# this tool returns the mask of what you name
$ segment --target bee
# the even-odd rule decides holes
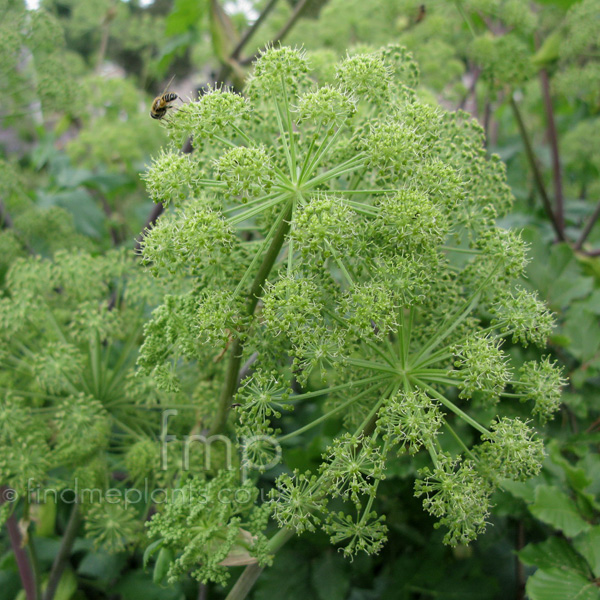
[[[177,94],[167,91],[173,80],[174,76],[173,76],[165,88],[162,94],[154,99],[151,106],[150,116],[154,119],[162,119],[166,114],[169,109],[173,108],[172,103],[180,97]]]

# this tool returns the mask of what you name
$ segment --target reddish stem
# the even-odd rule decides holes
[[[542,93],[547,120],[547,126],[548,138],[550,145],[552,160],[552,170],[555,198],[555,211],[557,223],[564,239],[565,222],[564,219],[564,203],[562,179],[561,164],[558,143],[558,138],[550,89],[549,77],[546,69],[541,69],[540,74]]]
[[[595,209],[593,213],[588,220],[581,235],[579,239],[575,245],[575,250],[580,250],[582,247],[598,219],[600,218],[600,201]]]
[[[11,547],[13,551],[18,569],[21,581],[27,600],[36,600],[36,587],[34,571],[31,564],[28,554],[22,544],[22,538],[14,511],[7,519],[6,524]],[[15,491],[3,485],[0,489],[0,506],[8,501],[14,501],[8,496]]]

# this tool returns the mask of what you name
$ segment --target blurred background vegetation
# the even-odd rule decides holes
[[[216,0],[42,0],[38,9],[20,0],[0,0],[0,283],[4,297],[22,293],[24,278],[42,279],[41,270],[24,274],[15,266],[31,255],[61,265],[61,284],[50,278],[47,291],[62,284],[64,291],[51,310],[79,310],[88,297],[70,296],[65,253],[81,252],[90,258],[87,271],[105,282],[97,297],[117,287],[126,268],[136,268],[134,249],[139,233],[158,218],[163,207],[150,202],[140,176],[167,139],[161,126],[148,115],[151,102],[173,77],[171,89],[184,99],[197,97],[207,85],[228,84],[241,91],[255,55],[270,42],[304,46],[322,81],[332,78],[332,64],[344,54],[400,42],[411,51],[421,67],[420,98],[471,113],[486,129],[488,150],[504,159],[515,199],[514,210],[500,225],[519,228],[532,247],[526,286],[538,292],[556,314],[559,323],[550,342],[550,354],[563,365],[568,379],[560,415],[542,431],[548,454],[543,473],[530,483],[516,484],[495,498],[496,511],[487,533],[469,547],[447,548],[412,494],[412,482],[419,460],[400,461],[384,483],[390,540],[379,556],[358,558],[350,565],[318,534],[290,542],[260,579],[251,597],[324,600],[496,598],[555,600],[600,598],[600,456],[600,0],[430,0],[242,0],[227,2]],[[224,589],[199,587],[191,581],[175,586],[159,585],[142,562],[144,540],[132,527],[130,544],[95,544],[92,525],[87,538],[78,538],[73,548],[73,569],[63,576],[55,599],[110,598],[157,600],[225,597]],[[42,571],[49,572],[67,525],[68,507],[55,506],[32,515],[35,548]],[[118,324],[100,320],[99,328],[122,327],[123,363],[129,359],[128,339],[139,340],[141,322],[156,302],[145,286],[144,298],[135,297],[136,282],[130,278],[131,297]],[[24,598],[9,520],[0,539],[0,598]],[[303,469],[321,454],[327,429],[317,432],[308,447],[298,448],[289,467]],[[0,312],[2,328],[20,335],[13,313]],[[536,349],[512,350],[516,363],[536,357]],[[5,372],[0,377],[3,395],[13,382]],[[0,350],[3,371],[12,368]],[[127,397],[113,404],[125,412]],[[79,348],[76,334],[68,348]],[[27,320],[26,300],[21,318]]]

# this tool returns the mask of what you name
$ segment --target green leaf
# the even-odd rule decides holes
[[[528,579],[526,587],[526,592],[530,600],[600,600],[600,591],[597,586],[586,578],[577,573],[562,570],[557,568],[546,570],[538,570],[533,576]]]
[[[573,540],[573,544],[577,550],[587,561],[595,577],[600,577],[600,526],[596,525],[589,530],[579,535]]]
[[[36,523],[36,527],[35,531],[37,536],[45,537],[49,537],[54,535],[55,524],[56,520],[56,503],[51,495],[47,500],[39,505],[35,519]]]
[[[37,195],[40,207],[45,208],[52,206],[58,206],[70,212],[73,216],[76,229],[83,234],[98,239],[102,237],[104,230],[105,215],[102,211],[96,204],[88,192],[82,189],[77,189],[68,191],[53,193],[48,193],[40,190]]]
[[[600,325],[598,321],[598,316],[588,311],[583,303],[574,303],[570,308],[562,331],[572,340],[568,350],[577,358],[583,362],[589,362],[596,354],[600,348]],[[585,331],[585,335],[581,334]]]
[[[569,485],[576,491],[580,492],[586,489],[592,482],[590,478],[582,467],[574,467],[561,453],[561,448],[556,440],[552,440],[547,446],[547,449],[552,462],[561,467],[565,474]]]
[[[535,498],[535,503],[529,507],[530,512],[540,520],[564,532],[565,535],[572,537],[582,532],[587,530],[590,526],[580,515],[574,502],[559,489],[555,487],[545,486],[541,486],[536,489]]]
[[[343,558],[333,552],[327,552],[320,560],[313,565],[311,576],[313,586],[317,593],[319,600],[342,600],[345,598],[350,586],[349,578],[345,566],[346,564]]]
[[[510,493],[517,498],[523,499],[528,503],[533,503],[535,499],[535,487],[529,482],[532,480],[525,482],[520,482],[506,479],[501,482],[500,487]]]
[[[532,58],[532,62],[537,66],[541,68],[558,59],[559,56],[560,46],[564,36],[560,30],[555,30],[546,38],[537,52]]]
[[[309,566],[304,557],[300,557],[288,551],[279,553],[272,567],[264,571],[258,582],[254,596],[255,600],[272,600],[276,598],[284,598],[288,600],[303,600],[314,597],[314,591],[309,584],[310,579]]]
[[[594,278],[586,276],[573,251],[567,244],[555,244],[548,249],[548,245],[541,237],[538,231],[527,227],[523,232],[523,239],[531,245],[530,253],[533,259],[527,269],[528,282],[532,289],[536,289],[542,298],[548,302],[554,310],[559,310],[578,298],[582,298],[590,294],[594,286]]]
[[[81,576],[101,581],[107,584],[111,581],[114,581],[125,567],[127,562],[127,556],[125,553],[115,554],[111,554],[101,551],[96,551],[87,554],[79,564],[76,572]]]
[[[153,576],[153,582],[160,585],[166,576],[169,569],[174,559],[173,551],[169,548],[161,547],[158,556],[155,566]]]
[[[575,3],[581,0],[537,0],[538,4],[553,5],[562,9],[565,10],[569,9]]]
[[[93,176],[93,172],[86,169],[79,169],[68,166],[61,168],[56,177],[56,185],[62,188],[71,189],[77,188],[84,182]]]
[[[154,65],[158,72],[162,74],[164,73],[170,64],[174,57],[183,55],[186,49],[195,41],[196,37],[193,31],[187,31],[187,32],[173,36],[164,43]]]
[[[596,289],[586,300],[586,308],[588,312],[591,312],[597,315],[600,315],[600,289]]]
[[[122,577],[112,591],[121,598],[129,600],[186,600],[179,584],[162,587],[158,586],[151,581],[146,574],[138,570],[133,571]]]
[[[221,63],[226,62],[231,54],[238,39],[234,26],[229,16],[223,9],[217,0],[210,0],[210,29],[212,37],[213,49],[217,57]]]
[[[136,184],[131,177],[124,173],[107,173],[101,173],[93,174],[85,179],[82,183],[89,187],[98,189],[107,194],[126,185]]]
[[[55,600],[69,600],[77,590],[78,585],[76,577],[71,568],[66,568],[63,572],[56,590],[54,597]]]
[[[174,7],[166,20],[166,24],[165,35],[170,36],[184,33],[196,27],[199,23],[206,11],[206,2],[202,0],[176,0]]]
[[[151,543],[145,550],[143,556],[143,567],[146,568],[149,560],[152,555],[161,548],[164,540],[162,538]]]
[[[537,544],[529,544],[518,553],[520,560],[527,565],[535,566],[542,570],[557,569],[576,572],[583,577],[587,577],[589,570],[584,560],[575,551],[568,541],[559,537],[553,536],[541,543]]]

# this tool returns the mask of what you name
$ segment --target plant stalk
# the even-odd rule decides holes
[[[244,600],[262,572],[265,568],[255,564],[247,566],[227,596],[225,600]],[[284,528],[274,535],[269,542],[267,547],[269,552],[274,553],[278,550],[292,537],[293,533],[291,530]]]
[[[53,600],[55,594],[59,584],[61,577],[66,566],[74,543],[81,519],[80,511],[77,504],[74,504],[66,529],[63,536],[59,551],[55,558],[50,574],[48,583],[42,600]]]
[[[37,600],[36,585],[34,570],[27,552],[22,545],[22,537],[19,528],[16,516],[14,512],[7,518],[6,525],[11,547],[13,551],[23,589],[25,593],[26,600]],[[8,495],[13,491],[4,485],[0,489],[0,505],[8,501],[13,501]]]
[[[552,160],[552,168],[555,198],[555,205],[556,219],[564,238],[565,221],[564,220],[564,204],[561,163],[558,142],[558,138],[552,101],[548,74],[546,70],[542,68],[540,75],[542,89],[542,93],[547,120],[547,129],[551,152]]]
[[[589,218],[582,232],[580,237],[576,243],[574,248],[580,251],[587,238],[591,232],[595,224],[600,217],[600,202],[599,202],[595,209],[593,213]]]
[[[249,295],[246,316],[252,316],[256,308],[259,299],[263,292],[263,286],[281,250],[290,227],[290,221],[294,202],[289,201],[280,224],[266,253],[264,259],[254,280]],[[216,415],[209,435],[219,434],[224,428],[230,406],[238,384],[243,348],[240,333],[233,342],[229,361]]]
[[[511,94],[510,99],[511,107],[515,116],[521,137],[523,141],[527,158],[533,173],[535,183],[543,203],[546,212],[551,221],[557,237],[561,241],[565,241],[564,232],[552,208],[537,161],[531,142],[520,111],[514,98]]]

